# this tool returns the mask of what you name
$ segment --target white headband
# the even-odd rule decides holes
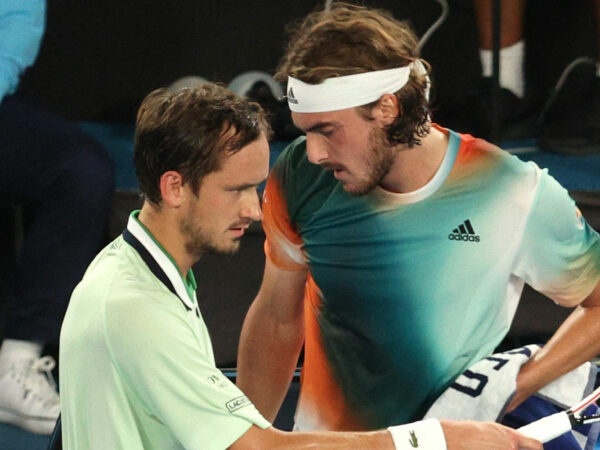
[[[334,111],[368,104],[379,99],[383,95],[387,93],[393,94],[403,87],[408,81],[411,70],[415,69],[419,75],[427,72],[420,60],[416,60],[407,66],[338,77],[329,78],[318,84],[309,84],[290,76],[288,77],[287,92],[288,105],[291,111],[302,113],[310,113]],[[426,95],[430,87],[428,85]]]

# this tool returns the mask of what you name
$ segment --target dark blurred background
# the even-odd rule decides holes
[[[74,120],[131,121],[143,96],[151,90],[187,75],[198,75],[210,80],[227,83],[237,75],[247,70],[260,70],[272,73],[283,50],[286,25],[325,3],[312,0],[298,1],[262,1],[182,0],[159,2],[144,0],[48,0],[47,31],[37,63],[25,75],[19,91],[43,106]],[[555,2],[528,0],[526,28],[527,50],[526,65],[529,95],[536,102],[542,102],[566,65],[578,56],[595,56],[595,38],[591,0],[563,0]],[[480,74],[476,31],[471,0],[449,0],[450,12],[447,19],[423,48],[423,55],[433,66],[435,118],[441,123],[458,127],[464,95]],[[420,37],[435,21],[442,9],[436,0],[374,0],[361,3],[390,10],[397,17],[409,20]]]

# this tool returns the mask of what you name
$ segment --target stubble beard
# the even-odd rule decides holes
[[[223,243],[217,241],[196,224],[196,221],[191,217],[189,217],[180,224],[180,231],[186,239],[185,244],[186,252],[196,260],[200,259],[201,256],[205,254],[232,255],[238,252],[240,245],[240,238],[236,238],[231,240],[223,240]]]
[[[376,187],[380,185],[383,179],[389,172],[394,162],[396,153],[390,148],[384,132],[378,129],[374,129],[369,133],[367,166],[366,175],[353,184],[344,184],[343,187],[350,195],[359,196],[365,195],[373,191]]]

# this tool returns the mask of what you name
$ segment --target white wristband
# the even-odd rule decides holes
[[[532,437],[544,443],[549,441],[571,430],[572,428],[568,414],[564,411],[556,413],[519,428],[518,431],[527,436]]]
[[[396,450],[413,450],[417,448],[420,450],[447,450],[445,437],[439,420],[435,419],[428,419],[404,425],[388,427],[388,430],[391,434],[394,444]]]

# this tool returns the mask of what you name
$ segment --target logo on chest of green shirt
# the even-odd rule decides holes
[[[467,219],[461,224],[457,227],[448,235],[448,239],[457,241],[474,242],[480,242],[480,236],[476,234],[469,219]]]

